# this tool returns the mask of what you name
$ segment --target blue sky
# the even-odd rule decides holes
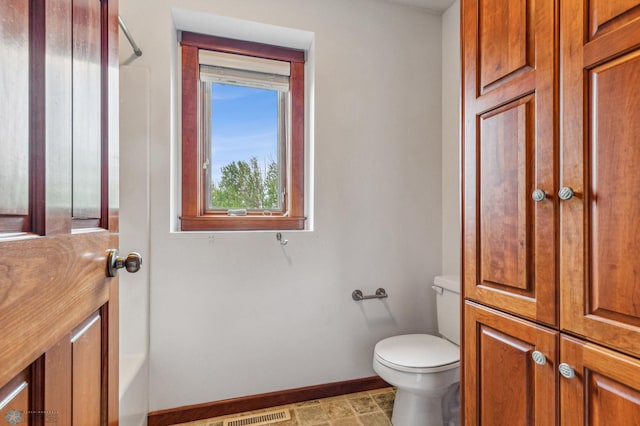
[[[212,132],[212,178],[215,183],[219,183],[221,175],[220,168],[233,161],[248,161],[252,156],[256,156],[261,166],[267,161],[277,160],[278,106],[278,91],[260,89],[216,83],[212,83]]]

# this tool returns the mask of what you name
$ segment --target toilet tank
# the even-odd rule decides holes
[[[458,345],[460,344],[460,278],[456,275],[449,275],[445,276],[436,276],[432,287],[436,293],[436,301],[438,328],[438,333],[443,337]]]

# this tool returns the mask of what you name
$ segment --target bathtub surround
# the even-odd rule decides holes
[[[120,274],[120,363],[119,367],[120,393],[120,426],[138,426],[145,421],[148,410],[148,356],[149,334],[149,220],[149,175],[148,171],[149,141],[149,73],[147,69],[133,66],[124,66],[120,66],[120,141],[121,145],[120,168],[122,189],[120,193],[120,253],[139,252],[143,258],[143,267],[135,274]],[[131,54],[130,47],[120,40],[120,48]],[[123,94],[135,92],[136,97],[127,97]]]
[[[421,9],[378,1],[306,0],[165,0],[152,3],[120,0],[120,12],[144,54],[129,64],[149,71],[149,158],[147,166],[150,173],[149,198],[150,345],[149,356],[149,411],[372,376],[371,351],[377,341],[394,334],[435,331],[434,297],[427,285],[441,269],[441,16]],[[312,34],[307,46],[310,81],[307,146],[310,162],[308,215],[314,231],[282,232],[288,244],[282,247],[271,232],[209,233],[176,233],[179,165],[179,56],[175,19],[182,10],[198,14],[199,22],[182,20],[180,29],[213,33],[224,37],[273,38],[266,42],[296,42],[297,34]],[[367,294],[382,286],[390,295],[389,299],[354,302],[350,293],[357,287]],[[121,94],[123,103],[138,96],[135,88]],[[131,53],[123,47],[121,61],[127,60]],[[277,38],[289,30],[294,36]]]

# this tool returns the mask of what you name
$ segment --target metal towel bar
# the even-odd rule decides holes
[[[380,299],[387,298],[388,296],[384,288],[378,288],[375,293],[374,295],[370,295],[364,296],[361,290],[357,289],[352,292],[352,299],[355,301],[360,301],[370,299]]]

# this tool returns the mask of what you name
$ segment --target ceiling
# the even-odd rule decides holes
[[[445,10],[454,3],[455,0],[389,0],[396,3],[397,3],[415,6],[426,8],[437,11],[441,12]]]

